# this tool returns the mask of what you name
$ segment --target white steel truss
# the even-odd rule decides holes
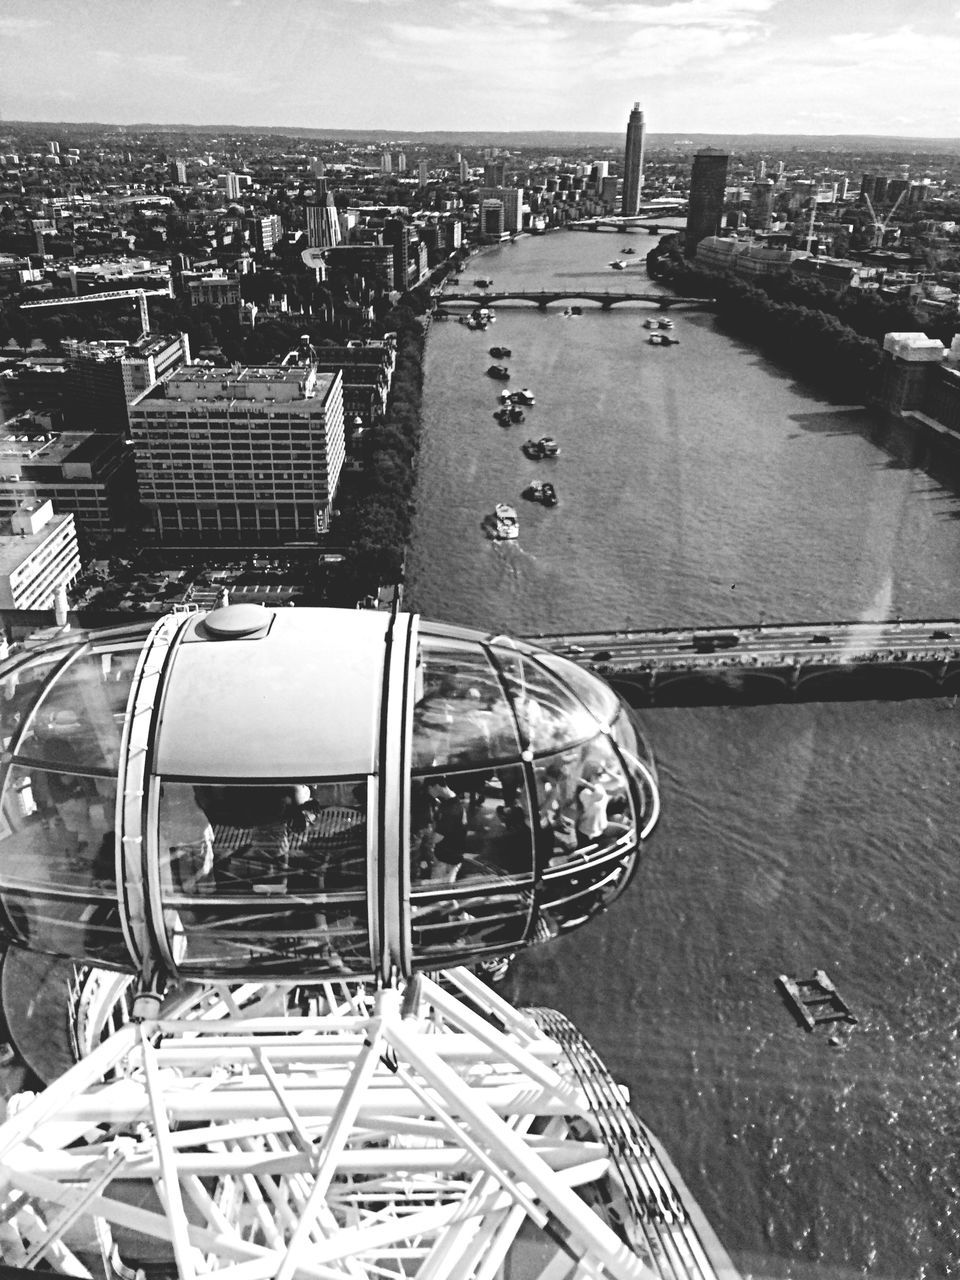
[[[43,1093],[13,1098],[0,1133],[0,1257],[6,1265],[85,1276],[117,1276],[141,1266],[151,1276],[216,1276],[235,1280],[501,1280],[508,1263],[511,1280],[648,1280],[649,1276],[704,1280],[726,1272],[730,1264],[705,1225],[691,1214],[636,1127],[615,1128],[624,1100],[595,1061],[580,1060],[543,1028],[550,1023],[514,1009],[468,970],[412,979],[404,990],[327,983],[312,987],[211,987],[169,1000],[156,1016],[120,1026]]]

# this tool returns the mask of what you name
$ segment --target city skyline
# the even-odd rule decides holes
[[[215,0],[201,9],[185,0],[102,0],[81,18],[64,0],[52,0],[40,11],[28,0],[6,0],[0,19],[0,113],[4,119],[416,131],[442,129],[621,131],[625,106],[640,97],[653,133],[843,133],[939,138],[957,134],[952,67],[960,53],[960,1],[935,0],[905,16],[899,0],[838,4],[812,0],[799,7],[786,0],[491,0],[482,8],[453,0],[327,0],[321,7],[298,0]]]

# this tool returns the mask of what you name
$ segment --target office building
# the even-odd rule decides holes
[[[623,186],[621,204],[621,211],[624,216],[636,216],[639,210],[643,168],[645,130],[643,114],[639,106],[639,102],[635,102],[628,121],[625,146]]]
[[[483,240],[499,240],[505,235],[505,212],[503,202],[498,199],[488,198],[481,201],[479,214],[480,220],[480,235]]]
[[[327,188],[325,179],[318,177],[315,192],[305,203],[308,248],[328,248],[338,245],[341,239],[339,218],[332,194]]]
[[[462,184],[467,183],[469,179],[469,167],[466,159],[461,157],[459,161],[459,177]]]
[[[70,514],[55,514],[51,502],[34,500],[26,503],[12,515],[8,532],[0,534],[0,609],[53,609],[59,594],[69,589],[81,570],[74,517]]]
[[[706,147],[695,154],[692,168],[684,252],[687,257],[695,256],[697,244],[705,237],[718,234],[721,229],[729,155],[711,147]]]
[[[190,360],[189,338],[185,333],[176,335],[144,335],[133,343],[115,340],[87,341],[64,339],[61,344],[66,357],[67,391],[64,407],[66,424],[71,428],[100,434],[127,433],[129,426],[127,407],[130,401],[154,384],[167,373]]]
[[[508,233],[515,233],[522,229],[523,192],[521,188],[513,187],[481,187],[478,192],[481,208],[485,201],[499,201],[503,207],[503,230]]]
[[[505,186],[506,176],[506,163],[501,160],[488,160],[484,163],[483,186],[493,188],[499,188]]]
[[[418,184],[421,188],[426,186],[428,182],[428,165],[426,159],[421,159],[418,163]]]
[[[384,221],[383,232],[383,243],[390,246],[393,252],[394,288],[404,290],[415,284],[419,274],[419,254],[416,248],[419,242],[419,236],[416,228],[405,223],[400,218],[389,218]]]
[[[150,514],[160,542],[182,545],[275,545],[312,539],[326,529],[345,457],[342,378],[339,372],[319,375],[313,366],[289,365],[215,368],[188,366],[174,372],[131,404],[130,413],[141,501]]]
[[[228,201],[237,201],[240,197],[240,180],[238,174],[230,172],[226,176],[226,196]]]
[[[58,512],[73,513],[79,535],[104,536],[129,526],[136,513],[136,478],[132,451],[121,436],[79,432],[53,432],[39,430],[34,420],[20,417],[0,426],[0,519],[7,519],[25,504],[50,500]]]
[[[170,163],[169,169],[171,181],[179,185],[186,185],[187,181],[187,170],[186,163],[181,160],[175,160]]]
[[[395,170],[399,173],[404,173],[407,169],[407,159],[404,152],[401,151],[395,154]]]
[[[393,166],[393,162],[391,152],[385,151],[381,154],[380,161],[380,169],[382,173],[388,173],[392,172]]]

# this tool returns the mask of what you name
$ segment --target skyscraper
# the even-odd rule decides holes
[[[628,121],[625,146],[624,171],[621,211],[624,216],[634,216],[638,214],[642,181],[645,128],[643,114],[639,107],[639,102],[635,102]]]
[[[305,201],[308,246],[325,248],[338,245],[341,239],[339,219],[332,194],[327,188],[325,179],[321,177],[317,179],[315,193]]]
[[[692,168],[684,252],[687,257],[694,257],[698,243],[707,236],[716,235],[721,227],[729,155],[707,146],[695,154]]]

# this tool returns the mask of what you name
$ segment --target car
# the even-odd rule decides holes
[[[832,638],[829,634],[822,633],[812,635],[808,643],[820,645],[828,645],[832,643]]]
[[[937,629],[932,632],[931,639],[936,640],[948,640],[952,639],[951,633],[945,630]]]

